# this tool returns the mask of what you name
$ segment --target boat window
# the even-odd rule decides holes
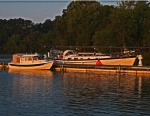
[[[69,51],[68,54],[70,54],[70,55],[75,53],[71,52],[73,51]]]
[[[38,57],[33,57],[33,60],[38,60]]]
[[[78,60],[78,58],[74,58],[74,60]]]
[[[25,61],[25,58],[21,58],[21,61]]]
[[[28,61],[28,58],[25,58],[25,61]]]
[[[58,58],[62,59],[63,57],[63,55],[58,55]]]
[[[59,57],[57,56],[59,55],[63,55],[63,51],[57,50],[50,50],[50,57],[55,58]]]
[[[40,60],[44,59],[44,56],[43,56],[36,57]]]
[[[25,57],[21,58],[21,61],[32,61],[32,58],[30,57]]]
[[[32,61],[32,58],[30,57],[29,56],[28,61]]]

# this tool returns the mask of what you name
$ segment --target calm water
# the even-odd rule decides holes
[[[0,63],[5,62],[11,62],[12,60],[12,54],[0,54]]]
[[[0,73],[0,116],[149,116],[150,114],[150,77],[148,76],[125,75],[113,74],[104,74],[84,73],[74,72],[64,73],[51,71],[47,70],[41,71],[29,71],[1,70]]]

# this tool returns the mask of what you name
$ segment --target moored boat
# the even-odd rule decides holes
[[[97,60],[98,60],[102,63],[99,64],[106,65],[125,65],[132,66],[134,63],[137,57],[136,56],[135,54],[134,56],[134,51],[127,52],[127,51],[122,55],[107,54],[97,53],[87,53],[89,52],[77,53],[76,51],[72,50],[65,50],[60,59],[58,55],[58,58],[56,60],[56,65],[59,64],[83,64],[92,65],[96,65]]]
[[[47,60],[45,56],[40,54],[34,53],[36,54],[24,54],[20,53],[22,54],[17,53],[19,54],[15,54],[14,53],[12,62],[9,62],[8,64],[8,68],[13,69],[49,69],[51,68],[53,64],[53,60]]]

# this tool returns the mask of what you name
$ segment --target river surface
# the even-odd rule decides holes
[[[10,62],[12,61],[12,54],[0,54],[0,63],[7,62],[5,63]]]
[[[150,76],[141,76],[125,74],[104,74],[100,73],[94,74],[95,73],[67,72],[66,73],[47,70],[27,70],[29,71],[21,70],[13,70],[1,69],[0,72],[0,116],[150,116]]]

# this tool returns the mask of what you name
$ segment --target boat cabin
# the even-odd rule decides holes
[[[48,57],[54,59],[62,59],[63,57],[63,51],[59,50],[50,50],[50,53]]]
[[[111,58],[111,55],[104,54],[100,53],[96,53],[92,52],[94,53],[88,52],[81,52],[77,53],[76,51],[72,50],[66,50],[63,54],[63,59],[70,60],[85,60],[83,59],[88,60],[92,59],[90,60],[96,59]]]
[[[14,54],[13,57],[13,61],[11,62],[16,63],[27,63],[35,61],[44,60],[44,59],[46,56],[35,53],[36,54]]]

